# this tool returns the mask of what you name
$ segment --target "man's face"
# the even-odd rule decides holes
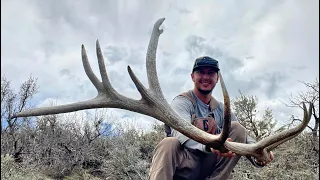
[[[213,68],[207,67],[201,67],[192,73],[191,76],[195,86],[198,90],[199,92],[203,94],[207,94],[211,93],[215,86],[218,81],[218,74]]]

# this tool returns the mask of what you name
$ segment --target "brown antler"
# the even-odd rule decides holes
[[[145,88],[135,75],[128,65],[128,71],[131,78],[136,86],[142,97],[139,101],[124,96],[115,91],[111,85],[107,74],[98,39],[96,44],[97,56],[102,82],[97,78],[90,67],[84,46],[82,44],[82,60],[85,71],[90,80],[96,88],[98,92],[97,96],[90,100],[64,105],[32,109],[17,113],[11,118],[18,117],[37,116],[44,115],[64,113],[87,109],[100,108],[117,108],[132,111],[153,117],[163,122],[190,138],[196,141],[222,151],[226,151],[226,148],[240,155],[253,156],[260,160],[266,161],[270,158],[267,152],[297,135],[305,128],[309,121],[311,116],[310,107],[308,113],[304,104],[304,121],[297,127],[266,138],[254,144],[244,144],[226,141],[228,136],[231,123],[231,116],[230,101],[221,73],[219,73],[224,99],[224,121],[222,133],[219,135],[212,135],[197,128],[190,123],[182,119],[175,111],[171,109],[164,97],[161,90],[157,75],[156,66],[156,53],[159,37],[162,32],[159,28],[165,19],[163,18],[157,21],[154,26],[148,48],[147,52],[146,61],[149,89]]]

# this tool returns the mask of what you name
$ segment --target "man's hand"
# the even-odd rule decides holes
[[[226,152],[227,153],[222,153],[218,150],[211,148],[210,148],[212,152],[216,153],[221,156],[229,157],[230,158],[236,155],[234,152],[230,151]],[[231,138],[228,138],[227,141],[231,141]]]
[[[255,163],[259,165],[260,166],[264,166],[268,164],[272,161],[273,161],[274,157],[273,153],[271,150],[269,154],[270,156],[270,161],[262,161],[262,162],[255,160]]]

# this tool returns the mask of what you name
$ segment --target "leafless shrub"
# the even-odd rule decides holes
[[[301,102],[310,103],[312,106],[312,116],[314,121],[313,126],[308,126],[309,130],[313,131],[312,132],[313,146],[313,150],[319,152],[319,100],[319,80],[317,77],[312,83],[304,82],[300,82],[305,85],[306,89],[305,91],[300,91],[295,95],[291,94],[289,98],[288,102],[283,102],[286,106],[291,107],[297,107],[302,108],[301,103]],[[289,125],[289,127],[296,122],[294,121],[302,121],[294,115],[292,115],[291,121]]]
[[[134,128],[126,126],[118,126],[117,129],[118,135],[113,137],[110,137],[110,141],[113,145],[108,149],[105,150],[109,152],[109,158],[105,160],[104,171],[108,173],[106,177],[113,179],[147,179],[148,164],[149,165],[147,160],[142,158],[144,156],[140,150],[142,143],[141,138],[142,132]]]
[[[3,76],[1,79],[1,154],[11,154],[16,161],[22,161],[21,155],[26,147],[27,143],[24,136],[21,132],[21,128],[27,128],[31,125],[29,122],[30,118],[15,118],[11,119],[12,115],[25,109],[31,106],[30,101],[32,97],[37,91],[37,80],[30,76],[28,80],[27,80],[21,84],[19,92],[16,93],[11,87],[11,82]]]
[[[244,179],[252,179],[256,180],[263,179],[261,180],[270,179],[298,179],[300,180],[319,179],[318,175],[319,173],[319,154],[313,151],[312,150],[312,143],[310,137],[310,133],[303,133],[296,138],[295,138],[281,145],[276,149],[274,151],[275,158],[273,162],[262,168],[256,168],[248,161],[244,158],[241,159],[234,170],[233,179],[241,180]]]

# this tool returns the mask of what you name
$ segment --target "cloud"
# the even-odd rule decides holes
[[[71,74],[70,70],[66,69],[63,69],[60,71],[60,75],[62,76],[66,75],[64,76],[70,76],[70,72]]]
[[[310,0],[304,1],[279,0],[263,1],[217,1],[205,0],[200,2],[188,0],[184,1],[164,1],[156,0],[151,2],[147,0],[131,1],[80,1],[75,2],[58,0],[36,1],[15,1],[3,0],[1,10],[1,27],[2,33],[1,46],[2,50],[1,59],[1,66],[2,74],[12,81],[12,86],[16,89],[31,75],[38,78],[39,92],[33,99],[39,106],[49,99],[55,99],[61,103],[85,100],[95,97],[97,92],[83,70],[81,59],[81,45],[84,44],[91,67],[97,77],[101,80],[97,61],[95,43],[98,38],[103,53],[108,74],[113,87],[122,94],[139,100],[140,95],[129,76],[127,70],[128,64],[143,84],[148,87],[146,73],[145,57],[150,36],[155,21],[160,18],[165,17],[166,19],[161,27],[165,30],[160,37],[157,52],[157,71],[162,90],[169,104],[176,95],[193,88],[190,74],[195,58],[204,55],[208,55],[218,59],[229,93],[233,97],[237,96],[239,89],[246,94],[258,96],[261,112],[267,106],[274,110],[274,116],[280,120],[289,118],[291,113],[299,115],[300,111],[285,108],[278,100],[288,98],[291,94],[303,89],[303,85],[297,81],[311,82],[319,75],[319,2]],[[114,112],[135,118],[144,125],[155,119],[124,110],[114,110]],[[221,88],[217,87],[213,92],[217,99],[222,100]]]
[[[221,50],[218,48],[211,45],[209,44],[215,44],[211,42],[207,42],[206,39],[195,35],[192,35],[186,38],[186,44],[185,48],[189,53],[190,58],[195,58],[200,56],[205,55],[211,56],[219,59],[222,55],[223,54]]]

